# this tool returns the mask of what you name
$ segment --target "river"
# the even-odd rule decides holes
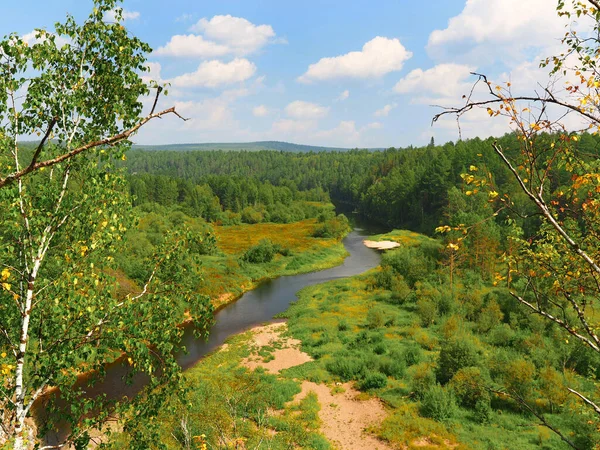
[[[183,339],[187,352],[178,355],[178,361],[184,370],[199,362],[203,357],[224,343],[227,338],[270,320],[276,315],[286,310],[293,301],[297,300],[297,292],[305,287],[362,273],[379,265],[381,254],[364,246],[363,242],[366,233],[360,228],[356,228],[343,239],[343,244],[349,254],[341,265],[321,271],[281,277],[263,282],[254,289],[245,293],[236,301],[225,306],[215,314],[215,322],[210,331],[208,339],[195,339],[191,323],[186,327]],[[123,382],[124,378],[131,369],[126,363],[116,362],[107,367],[105,379],[85,388],[86,396],[92,397],[103,395],[113,399],[136,395],[146,383],[146,378],[142,375],[135,376],[130,384]],[[63,439],[66,429],[45,437],[46,444],[55,445]],[[87,381],[82,379],[78,384],[83,384]]]

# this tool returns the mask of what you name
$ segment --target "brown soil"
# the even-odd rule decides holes
[[[298,340],[281,336],[287,329],[286,323],[275,323],[261,327],[253,328],[253,341],[252,345],[254,349],[253,355],[243,360],[241,364],[252,370],[258,367],[264,367],[268,373],[277,374],[281,370],[296,366],[312,360],[309,355],[303,352],[299,349],[301,342]],[[274,345],[282,348],[277,348],[273,353],[273,359],[266,362],[257,354],[261,347]]]
[[[293,401],[298,402],[312,391],[317,395],[321,408],[318,415],[322,422],[321,431],[325,437],[342,450],[392,450],[393,448],[365,431],[368,427],[379,424],[386,417],[387,413],[381,401],[375,398],[364,400],[358,400],[360,392],[353,388],[350,383],[337,384],[336,391],[342,391],[332,394],[329,386],[306,381],[302,381],[302,390]],[[300,350],[301,341],[281,336],[287,329],[287,323],[275,323],[253,329],[253,354],[241,363],[251,369],[262,367],[271,373],[276,374],[282,369],[296,366],[312,360],[310,356]],[[273,352],[274,359],[265,363],[262,357],[258,356],[259,349],[267,345],[281,347]]]
[[[322,422],[322,432],[326,438],[343,450],[390,450],[394,448],[365,432],[368,427],[381,423],[387,414],[384,407],[379,399],[373,398],[366,400],[357,400],[360,392],[354,389],[350,383],[345,383],[340,386],[345,392],[333,394],[327,385],[304,381],[302,385],[302,391],[294,400],[299,401],[312,391],[317,395],[321,408],[319,415]]]

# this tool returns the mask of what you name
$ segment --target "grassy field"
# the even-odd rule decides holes
[[[284,224],[265,223],[214,227],[220,254],[213,256],[204,256],[202,260],[204,283],[201,293],[209,295],[215,307],[219,307],[251,289],[263,280],[280,276],[311,272],[335,266],[342,263],[347,253],[340,240],[331,238],[316,238],[311,236],[318,225],[316,219],[308,219],[296,223]],[[243,262],[241,258],[247,250],[265,239],[269,240],[283,249],[282,254],[278,253],[270,262],[255,264]]]

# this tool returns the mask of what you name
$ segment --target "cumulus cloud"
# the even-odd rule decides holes
[[[172,36],[168,43],[158,49],[155,54],[163,56],[194,58],[204,58],[228,55],[244,56],[257,52],[269,43],[277,43],[282,41],[275,39],[276,35],[271,25],[256,25],[246,19],[229,15],[217,15],[210,19],[202,18],[188,30],[192,33]]]
[[[268,115],[269,113],[269,109],[264,105],[259,105],[255,107],[254,107],[252,111],[252,114],[256,117],[264,117]]]
[[[432,31],[427,46],[428,53],[437,61],[455,61],[479,64],[497,59],[507,61],[522,60],[525,55],[537,50],[538,54],[542,50],[552,53],[564,31],[564,20],[556,15],[556,2],[545,0],[468,0],[462,12],[449,20],[448,25],[445,29]]]
[[[273,29],[270,25],[256,25],[244,18],[236,17],[229,15],[218,15],[209,20],[205,18],[200,19],[190,30],[194,32],[203,33],[205,37],[226,45],[235,53],[244,55],[258,51],[273,39],[276,35]]]
[[[391,72],[401,70],[405,61],[412,57],[412,53],[405,48],[397,38],[391,39],[379,36],[364,44],[362,51],[355,51],[339,56],[322,58],[316,63],[310,65],[306,73],[299,77],[298,81],[305,83],[348,77],[349,78],[378,78]]]
[[[241,58],[237,58],[227,64],[217,60],[206,61],[201,63],[196,71],[178,76],[170,80],[171,84],[176,87],[205,87],[212,88],[244,81],[252,77],[256,71],[256,66],[251,62],[246,59]]]
[[[139,19],[140,13],[136,11],[128,11],[122,8],[121,15],[122,21],[133,20]],[[117,22],[117,15],[116,10],[112,10],[105,13],[104,17],[104,21],[109,22]]]
[[[379,117],[387,117],[391,111],[393,109],[397,107],[397,103],[392,103],[394,104],[388,104],[386,105],[382,108],[376,111],[375,110],[374,116]]]
[[[309,120],[319,119],[325,117],[328,113],[330,108],[326,107],[313,103],[302,101],[294,101],[287,105],[285,109],[286,114],[291,117],[296,119]]]
[[[205,58],[223,56],[228,54],[231,50],[229,47],[205,40],[202,36],[191,34],[186,35],[178,35],[172,36],[169,42],[164,46],[158,48],[153,54],[160,56],[184,57],[191,58]]]

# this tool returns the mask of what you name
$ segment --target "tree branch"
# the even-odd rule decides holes
[[[591,340],[580,334],[572,327],[567,323],[560,318],[556,317],[540,308],[533,305],[514,292],[510,292],[511,295],[521,303],[529,308],[536,313],[541,315],[554,322],[563,328],[572,335],[583,342],[595,351],[600,353],[600,347],[593,342]]]
[[[8,175],[4,178],[0,179],[0,188],[16,180],[18,180],[29,173],[38,169],[55,165],[63,161],[68,160],[81,153],[93,148],[105,145],[113,145],[127,139],[149,121],[155,118],[159,118],[168,114],[174,114],[184,121],[188,120],[175,111],[175,106],[157,113],[152,113],[147,116],[137,124],[129,129],[111,137],[91,142],[75,149],[69,152],[52,159],[35,163],[19,171],[14,172]]]
[[[576,395],[577,396],[589,406],[593,409],[594,409],[596,413],[600,415],[600,407],[590,400],[578,392],[572,389],[567,387],[568,391]]]

